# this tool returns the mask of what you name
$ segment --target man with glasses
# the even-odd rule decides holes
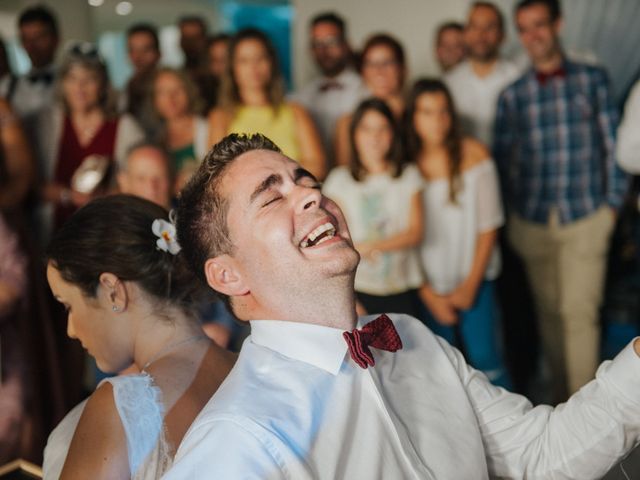
[[[313,57],[322,75],[313,80],[294,96],[293,100],[300,102],[311,114],[318,127],[325,148],[325,152],[329,155],[334,149],[333,137],[337,120],[343,115],[354,110],[357,103],[363,95],[363,87],[359,76],[352,68],[352,52],[346,38],[346,27],[343,19],[334,13],[322,13],[312,18],[310,32],[310,44]],[[330,167],[333,162],[330,158]]]

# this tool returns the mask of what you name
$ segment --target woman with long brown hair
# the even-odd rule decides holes
[[[230,133],[261,133],[268,137],[280,147],[284,154],[297,161],[318,178],[324,178],[326,171],[325,157],[319,135],[310,116],[302,106],[284,100],[284,81],[279,70],[275,49],[265,34],[255,29],[247,29],[239,32],[231,39],[229,47],[229,62],[227,71],[222,81],[222,88],[219,107],[214,109],[209,116],[209,143],[214,144]]]
[[[495,300],[494,282],[500,270],[500,258],[496,245],[497,231],[504,221],[495,166],[486,147],[474,139],[462,136],[450,93],[439,79],[420,79],[414,85],[407,103],[406,119],[407,143],[410,157],[418,166],[424,179],[423,197],[425,216],[425,231],[421,249],[422,266],[427,280],[418,292],[425,305],[425,320],[435,332],[459,346],[465,353],[470,364],[485,373],[494,384],[510,387],[510,380],[503,362],[497,334],[499,319],[498,305]]]

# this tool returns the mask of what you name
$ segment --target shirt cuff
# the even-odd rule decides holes
[[[636,403],[640,403],[640,356],[635,352],[634,345],[636,339],[640,337],[636,337],[620,352],[610,364],[606,372],[606,376],[610,382],[614,384],[628,399]]]

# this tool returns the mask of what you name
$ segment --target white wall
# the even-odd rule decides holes
[[[437,75],[439,71],[433,52],[434,35],[439,24],[451,20],[464,21],[471,0],[300,0],[292,0],[296,15],[293,32],[294,79],[297,86],[302,85],[315,74],[313,61],[309,54],[308,25],[311,18],[318,13],[326,11],[335,11],[347,21],[349,39],[354,49],[359,49],[370,34],[380,32],[387,32],[398,38],[404,46],[408,61],[410,79],[425,75]]]

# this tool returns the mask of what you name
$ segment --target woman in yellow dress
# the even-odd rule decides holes
[[[262,133],[276,143],[287,156],[298,161],[303,167],[320,179],[326,175],[326,162],[320,139],[312,119],[302,106],[284,100],[284,82],[278,67],[276,53],[271,43],[264,33],[255,29],[247,29],[239,32],[232,38],[229,48],[230,59],[228,69],[223,79],[219,106],[209,114],[209,139],[211,144],[215,144],[229,133]]]

